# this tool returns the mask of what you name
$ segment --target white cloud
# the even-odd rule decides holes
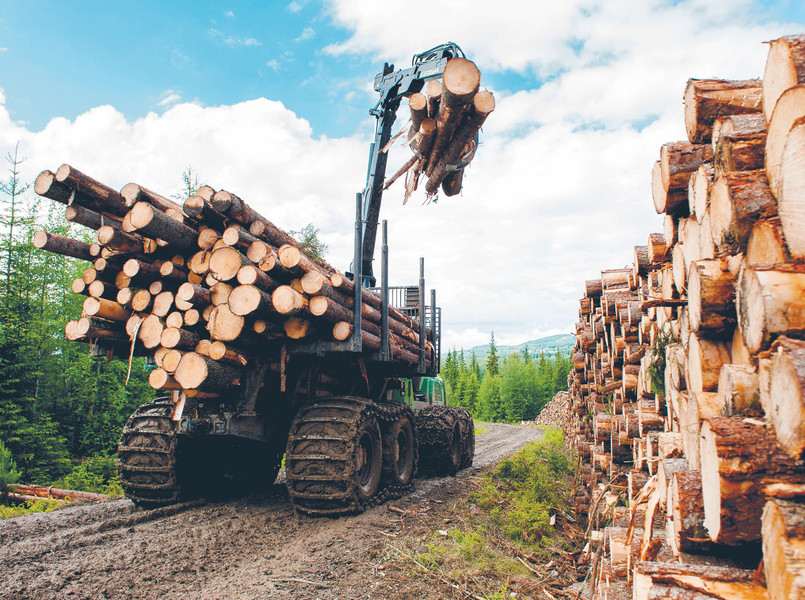
[[[295,42],[299,42],[311,39],[315,36],[315,30],[311,27],[306,27],[298,37],[294,39]]]
[[[236,17],[235,16],[233,11],[231,10],[229,10],[224,12],[225,16],[232,18]]]
[[[297,13],[301,11],[303,7],[303,4],[296,0],[294,0],[288,4],[287,7],[288,10],[293,13]]]
[[[444,316],[444,347],[485,344],[492,329],[500,343],[513,343],[572,329],[585,279],[595,278],[602,269],[630,265],[634,246],[645,244],[649,233],[662,230],[650,198],[650,170],[662,143],[684,138],[682,96],[687,77],[753,78],[762,75],[766,49],[762,42],[799,29],[793,25],[758,25],[747,11],[748,0],[725,0],[640,3],[610,0],[603,4],[580,0],[548,9],[526,1],[502,0],[493,12],[464,7],[461,19],[449,19],[448,0],[415,0],[402,5],[354,0],[331,0],[332,16],[353,35],[329,51],[369,53],[405,65],[411,54],[448,39],[457,40],[485,72],[517,68],[525,74],[514,89],[494,90],[499,105],[486,124],[477,158],[467,171],[463,195],[423,207],[421,195],[402,207],[402,181],[386,191],[381,218],[389,220],[392,285],[406,285],[418,281],[418,257],[425,256],[427,285],[435,287]],[[179,190],[181,171],[190,163],[210,185],[230,188],[283,228],[296,229],[313,221],[330,247],[330,262],[345,270],[351,262],[354,194],[363,187],[372,125],[367,120],[362,139],[318,137],[308,123],[277,102],[263,99],[218,108],[178,103],[164,112],[130,122],[112,106],[97,107],[73,120],[55,119],[37,133],[10,118],[0,90],[0,151],[2,155],[21,140],[26,180],[32,181],[38,171],[67,162],[117,188],[132,180],[167,195]],[[389,156],[389,174],[406,160],[409,151],[395,146]],[[416,28],[399,27],[407,14],[432,14]],[[541,87],[529,74],[537,72],[547,77]],[[279,56],[265,64],[278,69],[285,59]],[[495,32],[505,32],[505,44]]]
[[[277,71],[279,70],[279,64],[278,60],[274,59],[272,59],[266,62],[266,66],[267,66],[276,72]]]
[[[170,89],[165,91],[160,95],[160,99],[157,103],[157,106],[163,107],[168,107],[173,105],[181,101],[182,97],[177,91]]]
[[[211,28],[207,31],[209,36],[219,39],[228,46],[233,47],[243,46],[252,47],[262,46],[262,42],[252,37],[242,37],[227,35],[215,28]]]
[[[8,49],[7,47],[0,47],[0,54],[5,53],[9,50]]]

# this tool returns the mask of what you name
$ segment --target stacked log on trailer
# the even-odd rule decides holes
[[[581,512],[589,512],[596,598],[805,598],[805,216],[805,36],[791,36],[772,41],[763,81],[689,80],[685,91],[685,124],[689,139],[663,145],[651,176],[654,207],[664,217],[663,229],[635,248],[632,267],[607,271],[585,284],[569,383],[572,420],[571,437],[580,455]]]
[[[154,389],[181,390],[191,396],[214,396],[239,383],[246,367],[251,368],[257,358],[269,362],[268,368],[282,370],[294,340],[345,341],[358,334],[368,352],[381,348],[381,296],[362,288],[361,332],[354,332],[355,283],[324,262],[314,259],[290,236],[233,193],[204,186],[181,205],[133,182],[119,192],[66,164],[55,172],[43,171],[34,182],[37,194],[66,205],[66,219],[97,231],[95,244],[40,231],[34,240],[36,247],[91,262],[71,289],[86,296],[81,317],[66,324],[67,339],[91,342],[127,359],[133,353],[152,356],[158,367],[148,378]],[[420,324],[399,310],[388,307],[390,362],[411,365],[420,362]],[[424,345],[426,367],[435,359],[430,330]]]
[[[434,79],[428,82],[422,91],[412,94],[408,100],[411,114],[410,121],[398,135],[406,137],[404,143],[412,150],[413,156],[393,175],[384,183],[384,189],[388,188],[398,179],[405,175],[405,189],[404,204],[419,186],[420,180],[425,177],[425,188],[427,196],[434,196],[440,187],[445,195],[454,196],[461,192],[465,168],[471,161],[477,149],[477,135],[485,121],[495,108],[495,101],[491,92],[480,89],[481,74],[474,63],[464,58],[453,58],[448,61],[441,80]]]

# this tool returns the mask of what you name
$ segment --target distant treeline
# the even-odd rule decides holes
[[[451,350],[443,360],[441,374],[447,385],[449,404],[466,407],[475,418],[483,421],[504,422],[519,422],[523,420],[533,420],[556,392],[567,389],[567,377],[572,365],[570,355],[557,351],[549,358],[544,351],[534,357],[526,345],[521,352],[499,356],[492,332],[484,363],[479,362],[474,353],[467,359],[463,350]]]

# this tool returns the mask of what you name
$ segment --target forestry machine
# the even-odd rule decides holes
[[[426,304],[424,261],[420,258],[420,280],[415,287],[390,287],[387,280],[388,250],[385,220],[382,227],[383,237],[380,286],[374,288],[373,260],[387,156],[382,150],[387,145],[401,100],[422,89],[427,80],[441,76],[449,58],[465,56],[458,46],[450,42],[413,57],[411,68],[396,70],[387,63],[373,85],[381,97],[370,113],[377,118],[375,139],[371,146],[366,187],[357,195],[353,271],[345,276],[354,281],[353,332],[360,332],[365,286],[382,299],[381,342],[379,349],[368,349],[358,333],[343,342],[292,340],[265,342],[259,357],[247,364],[238,386],[219,397],[187,396],[179,392],[143,405],[127,420],[118,449],[121,481],[127,497],[144,506],[161,505],[189,497],[248,491],[272,485],[284,460],[288,493],[298,513],[328,516],[359,512],[372,504],[404,494],[418,473],[451,474],[473,463],[475,427],[467,410],[446,406],[444,382],[439,378],[440,312],[433,289]],[[419,323],[419,359],[413,363],[390,360],[389,310],[397,310]],[[433,352],[431,361],[424,359],[428,351]]]

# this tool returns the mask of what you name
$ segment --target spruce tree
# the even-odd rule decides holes
[[[499,366],[496,346],[495,341],[494,330],[491,333],[485,368],[486,368],[486,375],[499,375]]]

